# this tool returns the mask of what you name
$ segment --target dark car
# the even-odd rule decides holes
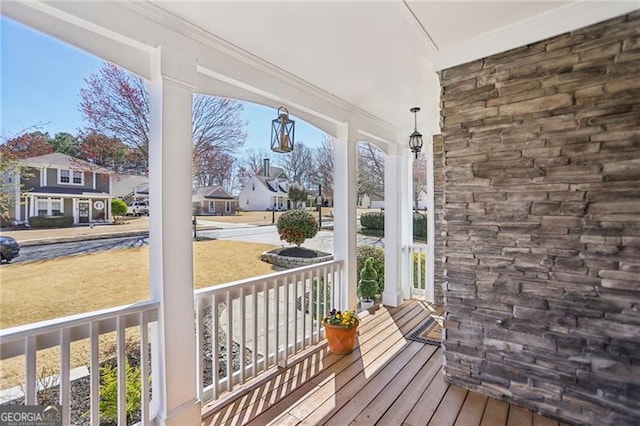
[[[19,256],[20,247],[18,243],[14,238],[6,236],[0,236],[0,246],[1,260],[5,260],[9,262],[15,257]]]

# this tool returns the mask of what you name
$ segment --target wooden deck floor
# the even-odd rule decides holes
[[[397,308],[383,308],[366,317],[360,327],[359,346],[351,355],[341,356],[330,354],[324,345],[315,348],[298,360],[296,364],[272,374],[267,382],[246,387],[235,400],[218,403],[204,409],[203,424],[304,425],[327,424],[338,425],[466,425],[503,426],[563,425],[525,409],[475,393],[445,382],[442,373],[442,352],[439,347],[411,341],[404,338],[425,321],[430,312],[429,304],[418,301],[410,301]]]

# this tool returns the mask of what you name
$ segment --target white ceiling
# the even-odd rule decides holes
[[[155,48],[165,43],[195,59],[201,70],[205,69],[200,86],[206,93],[243,97],[270,105],[283,104],[309,119],[318,118],[327,129],[337,122],[360,120],[354,127],[373,136],[404,144],[414,125],[410,107],[422,107],[418,117],[418,129],[424,134],[439,133],[439,83],[437,71],[485,57],[640,9],[640,0],[624,1],[569,0],[565,1],[358,1],[212,1],[149,0],[143,1],[5,1],[1,12],[148,77],[150,60]],[[240,93],[229,89],[227,83],[247,89]]]
[[[353,1],[331,2],[297,1],[283,2],[261,1],[210,2],[200,1],[171,1],[154,3],[159,7],[256,56],[404,130],[414,127],[409,107],[422,106],[418,122],[427,127],[422,133],[437,132],[439,85],[434,70],[443,69],[594,23],[640,8],[640,2],[534,1],[490,2],[485,1],[449,2],[408,1]]]

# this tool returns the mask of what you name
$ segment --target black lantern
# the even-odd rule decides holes
[[[292,151],[294,147],[295,122],[289,118],[289,114],[286,108],[280,107],[278,110],[278,118],[272,120],[271,139],[271,150],[280,153],[287,153]]]
[[[410,135],[409,144],[411,150],[415,155],[416,160],[423,146],[423,142],[422,135],[417,130],[417,117],[416,113],[421,109],[418,107],[414,107],[409,110],[414,114],[414,132]]]

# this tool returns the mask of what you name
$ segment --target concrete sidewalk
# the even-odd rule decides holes
[[[80,241],[133,236],[148,236],[149,232],[149,221],[148,217],[143,216],[141,217],[124,219],[122,223],[114,224],[96,224],[92,227],[88,225],[78,226],[67,228],[45,229],[26,229],[11,231],[7,231],[3,230],[1,234],[5,236],[10,236],[16,239],[22,247]],[[197,226],[197,230],[213,230],[221,228],[220,223],[216,222],[204,221],[199,220]],[[226,224],[232,227],[238,226],[238,224]]]
[[[1,235],[10,236],[16,239],[22,247],[80,241],[133,236],[149,236],[149,216],[125,217],[117,224],[101,224],[74,226],[69,228],[2,230]],[[224,229],[248,228],[272,225],[272,218],[269,212],[244,212],[240,215],[232,216],[197,216],[197,231]],[[323,220],[323,227],[332,226],[332,218],[326,216]],[[278,212],[274,215],[276,219],[282,213]]]

